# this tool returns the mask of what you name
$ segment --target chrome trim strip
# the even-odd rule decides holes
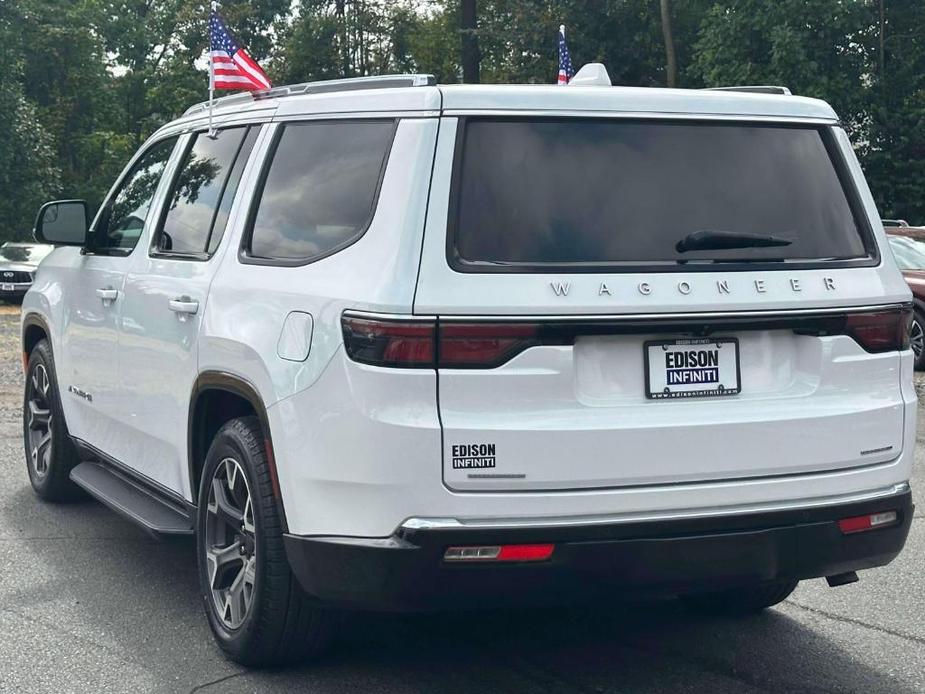
[[[468,519],[446,518],[423,518],[411,517],[403,522],[399,528],[409,530],[531,528],[554,527],[573,527],[671,520],[680,520],[741,515],[751,513],[797,510],[873,500],[906,493],[912,489],[907,481],[877,490],[844,495],[781,503],[763,504],[717,509],[705,511],[684,510],[656,513],[619,514],[602,516],[531,518],[486,518]]]
[[[581,314],[563,314],[559,315],[539,314],[495,315],[491,314],[473,315],[439,315],[441,321],[467,321],[474,320],[483,321],[499,320],[508,321],[541,319],[545,321],[586,321],[591,320],[620,321],[634,321],[690,319],[694,320],[724,318],[778,317],[796,315],[823,315],[843,313],[900,309],[905,304],[897,303],[876,305],[848,306],[807,309],[780,309],[706,312],[662,313]]]
[[[456,314],[452,315],[379,313],[370,311],[349,309],[344,311],[342,315],[360,318],[409,321],[418,320],[433,320],[439,317],[443,321],[515,321],[519,320],[532,321],[539,319],[546,321],[595,321],[599,320],[618,321],[733,318],[742,317],[775,317],[795,315],[822,315],[843,313],[900,309],[908,304],[894,302],[888,304],[797,309],[777,309],[730,311],[668,313],[572,314]]]
[[[422,321],[434,321],[437,317],[433,315],[421,315],[388,313],[383,313],[361,310],[347,309],[342,312],[343,316],[363,319],[382,320],[392,320],[405,322]]]

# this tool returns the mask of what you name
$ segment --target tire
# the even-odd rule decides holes
[[[67,501],[85,497],[81,489],[69,479],[70,472],[79,461],[78,452],[68,432],[63,413],[51,349],[47,340],[41,340],[33,349],[29,356],[24,389],[23,414],[23,435],[25,459],[31,485],[38,496],[49,501]]]
[[[912,324],[910,330],[910,346],[912,347],[915,358],[914,363],[915,370],[920,371],[925,370],[925,316],[920,310],[916,309],[913,314]]]
[[[322,608],[303,592],[288,563],[283,543],[281,520],[273,490],[261,427],[255,416],[230,420],[218,432],[212,442],[205,461],[198,499],[197,548],[200,588],[208,621],[217,643],[231,660],[252,667],[271,666],[318,657],[326,650],[333,632],[334,614]]]
[[[715,592],[693,594],[681,596],[682,601],[693,610],[704,613],[726,615],[743,615],[754,614],[785,600],[796,588],[798,581],[781,580],[741,587],[733,588]]]

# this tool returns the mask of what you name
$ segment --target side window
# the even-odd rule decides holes
[[[227,180],[215,217],[207,246],[207,252],[210,256],[216,251],[225,231],[230,211],[243,171],[255,143],[260,127],[251,127],[246,134]]]
[[[215,251],[224,231],[230,209],[244,165],[256,138],[257,128],[238,127],[220,130],[213,138],[204,133],[196,134],[179,168],[155,237],[155,252],[198,256]]]
[[[177,142],[177,138],[173,137],[155,143],[139,158],[112,195],[93,232],[93,248],[98,251],[122,251],[127,254],[134,248],[143,230],[148,212],[166,164]]]
[[[246,251],[251,258],[295,262],[307,262],[321,258],[349,245],[363,234],[372,218],[382,173],[392,140],[395,123],[390,121],[327,122],[288,124],[282,128],[260,190],[257,194],[251,220],[251,231]]]

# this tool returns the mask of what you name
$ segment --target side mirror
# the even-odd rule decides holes
[[[85,246],[88,232],[87,205],[84,200],[62,200],[46,203],[41,207],[37,216],[33,234],[38,243],[73,246]]]

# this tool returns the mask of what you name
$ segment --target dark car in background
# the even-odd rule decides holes
[[[889,224],[892,220],[883,220],[888,239],[895,258],[913,294],[915,307],[910,340],[915,356],[915,369],[925,371],[925,228],[911,226],[903,220],[898,220],[893,224]]]
[[[0,246],[0,299],[7,301],[20,301],[31,286],[33,281],[35,271],[42,259],[53,250],[55,246],[33,243],[22,243],[8,242]]]

